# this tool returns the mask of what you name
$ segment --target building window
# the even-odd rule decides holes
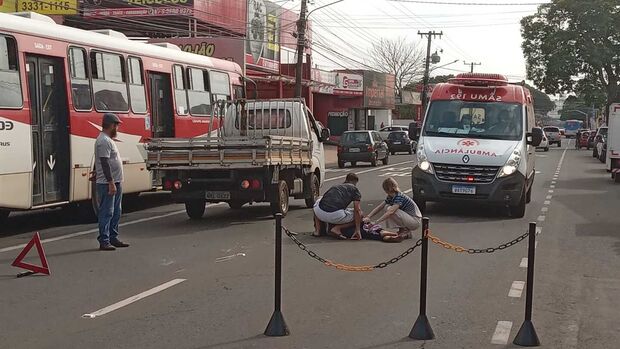
[[[174,65],[173,69],[174,77],[174,91],[177,115],[188,115],[188,105],[187,98],[186,85],[184,75],[184,68],[178,65]]]
[[[131,108],[134,113],[143,114],[147,112],[146,94],[144,85],[143,74],[143,69],[141,60],[139,58],[129,57],[128,62],[129,94]]]
[[[125,72],[122,55],[98,52],[91,52],[92,85],[93,86],[95,106],[98,111],[128,112],[128,96],[127,85],[125,81]]]
[[[0,36],[0,103],[0,107],[15,108],[21,108],[23,101],[18,66],[18,58],[17,45],[14,38],[5,36]]]
[[[211,94],[209,88],[208,72],[204,70],[193,68],[188,68],[188,77],[189,83],[188,98],[190,114],[194,116],[208,116],[211,112]]]
[[[73,47],[69,49],[69,61],[71,77],[71,92],[73,105],[76,110],[80,110],[87,111],[92,109],[92,100],[91,89],[88,72],[87,61],[87,54],[84,48]]]

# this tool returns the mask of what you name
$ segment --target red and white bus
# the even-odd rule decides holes
[[[241,67],[235,63],[184,52],[170,44],[149,44],[132,41],[120,33],[110,30],[92,32],[56,24],[48,17],[32,13],[0,14],[0,221],[7,217],[10,211],[36,209],[89,201],[92,197],[92,184],[88,178],[92,167],[94,140],[99,135],[102,113],[115,112],[123,121],[118,138],[118,146],[123,160],[125,173],[124,192],[135,193],[151,190],[154,182],[150,172],[146,169],[143,143],[151,137],[193,137],[206,134],[218,125],[210,125],[212,105],[218,100],[244,97],[244,82]]]

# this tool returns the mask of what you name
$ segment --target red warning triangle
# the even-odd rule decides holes
[[[50,275],[50,273],[44,251],[41,242],[40,237],[38,231],[13,262],[12,265],[13,266],[29,270],[35,273],[39,273],[43,274]],[[35,244],[41,262],[41,266],[39,266],[23,262],[23,260],[31,249]]]

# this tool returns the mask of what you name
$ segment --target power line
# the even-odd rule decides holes
[[[543,2],[521,3],[492,3],[470,2],[450,2],[446,1],[424,0],[386,0],[393,2],[416,3],[421,4],[446,5],[471,6],[536,6],[541,5],[548,4],[548,2]]]

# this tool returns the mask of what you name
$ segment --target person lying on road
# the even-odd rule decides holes
[[[320,232],[321,222],[333,225],[330,230],[329,233],[338,238],[345,238],[342,234],[341,229],[349,227],[355,227],[355,231],[351,239],[362,239],[360,229],[362,218],[362,214],[360,206],[361,194],[359,190],[356,186],[359,180],[358,176],[353,173],[349,173],[346,178],[344,183],[331,187],[315,204],[313,208],[315,232],[312,236],[320,236]],[[347,207],[353,202],[354,207],[353,210]]]
[[[368,216],[363,219],[364,223],[371,223],[371,219],[381,211],[385,209],[385,213],[373,224],[379,224],[386,221],[388,228],[398,228],[398,234],[411,238],[411,232],[421,226],[422,215],[418,207],[410,197],[400,191],[398,184],[394,179],[390,177],[385,180],[382,185],[384,190],[388,196],[385,201],[373,209]]]

